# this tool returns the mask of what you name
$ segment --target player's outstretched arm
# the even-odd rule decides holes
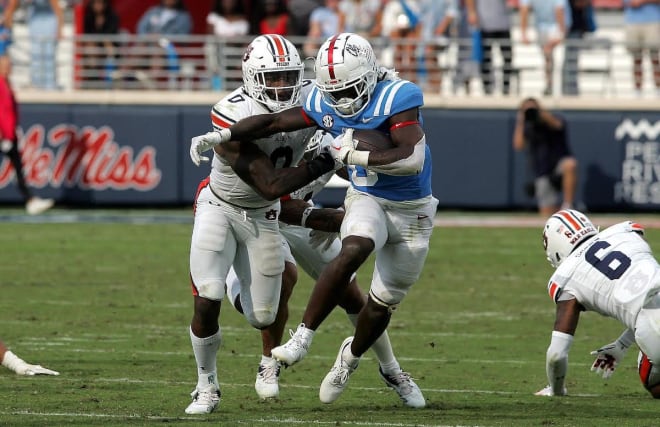
[[[0,343],[0,353],[4,353],[0,357],[2,357],[2,365],[19,375],[33,376],[36,375],[59,375],[59,372],[45,368],[40,365],[29,364],[12,352],[6,349],[5,345]]]
[[[315,208],[303,200],[297,199],[290,199],[285,201],[281,205],[280,220],[288,224],[295,225],[299,225],[316,230],[331,232],[339,232],[344,215],[343,209],[323,208]]]
[[[274,200],[290,193],[302,187],[315,179],[336,168],[335,160],[326,151],[309,161],[302,161],[299,166],[286,168],[275,168],[269,157],[254,144],[250,142],[239,142],[232,141],[233,145],[238,145],[239,150],[237,155],[233,154],[229,156],[223,150],[221,156],[233,159],[229,163],[238,176],[267,200]]]

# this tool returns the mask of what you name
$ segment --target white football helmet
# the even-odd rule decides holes
[[[304,67],[297,50],[293,44],[282,36],[274,34],[257,36],[246,49],[243,57],[242,68],[244,88],[248,95],[266,106],[270,111],[274,112],[292,107],[300,103],[300,90],[302,86]]]
[[[567,257],[572,253],[575,248],[585,241],[598,234],[598,230],[584,214],[578,211],[569,209],[565,209],[557,212],[548,219],[545,225],[543,233],[543,244],[546,251],[547,258],[553,267],[558,267],[563,261]]]
[[[316,85],[323,95],[324,102],[335,110],[341,117],[351,117],[362,111],[367,105],[375,88],[377,81],[377,69],[375,55],[372,47],[368,41],[359,35],[351,33],[342,33],[327,39],[319,49],[315,63]]]

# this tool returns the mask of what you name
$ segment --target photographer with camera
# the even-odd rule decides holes
[[[534,98],[527,98],[521,103],[517,113],[517,118],[513,138],[513,146],[516,151],[526,150],[529,172],[534,179],[525,185],[529,195],[536,198],[539,212],[542,216],[547,217],[558,210],[573,207],[577,182],[577,161],[572,155],[568,144],[567,127],[565,120],[560,116],[542,108],[538,101]]]

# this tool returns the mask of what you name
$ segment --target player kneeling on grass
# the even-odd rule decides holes
[[[547,220],[543,233],[543,242],[549,262],[557,269],[548,282],[548,293],[556,304],[556,317],[550,345],[547,350],[546,363],[548,385],[535,394],[542,396],[566,395],[565,379],[568,363],[568,355],[581,311],[592,311],[618,320],[627,328],[617,340],[593,352],[597,357],[591,369],[608,379],[621,361],[630,346],[635,342],[640,349],[639,372],[644,387],[656,398],[660,398],[660,293],[660,266],[643,236],[644,230],[639,224],[628,221],[616,224],[600,232],[582,212],[567,209],[558,211]]]

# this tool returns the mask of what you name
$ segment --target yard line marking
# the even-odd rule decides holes
[[[156,421],[199,420],[197,421],[206,420],[205,418],[183,416],[179,417],[153,416],[145,416],[133,414],[120,415],[116,414],[86,413],[46,412],[21,411],[5,412],[0,412],[0,415],[15,415],[43,417],[72,417],[95,418],[128,419],[144,419]],[[289,418],[280,419],[276,418],[261,418],[241,420],[236,420],[236,424],[265,424],[267,425],[275,423],[280,424],[304,424],[327,425],[337,425],[338,421],[334,420],[326,421]],[[371,426],[386,427],[468,427],[460,425],[424,424],[414,423],[388,423],[365,421],[340,421],[341,425]],[[472,425],[471,427],[480,427]]]

